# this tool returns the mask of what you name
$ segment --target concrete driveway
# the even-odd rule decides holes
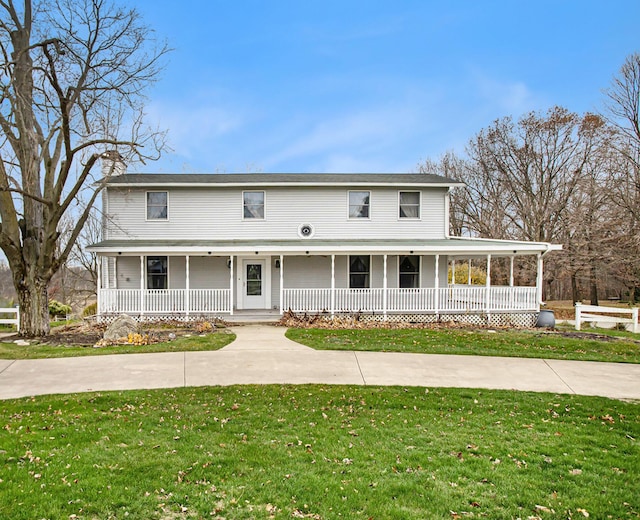
[[[0,400],[37,395],[97,391],[166,388],[193,386],[248,384],[295,384],[318,383],[327,384],[481,388],[592,395],[623,399],[640,399],[640,365],[611,363],[473,356],[338,351],[317,351],[288,340],[284,335],[286,329],[267,325],[251,325],[232,328],[238,339],[220,351],[115,355],[33,360],[0,360]]]

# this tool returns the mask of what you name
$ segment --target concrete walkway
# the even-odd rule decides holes
[[[284,338],[285,329],[266,325],[234,326],[238,339],[220,351],[115,355],[33,360],[0,360],[0,400],[36,395],[96,391],[165,388],[192,386],[244,384],[293,384],[316,383],[358,385],[385,385],[482,388],[592,395],[623,399],[640,399],[640,365],[611,363],[471,356],[335,351],[315,351]]]

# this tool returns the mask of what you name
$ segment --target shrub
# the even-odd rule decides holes
[[[95,302],[85,307],[82,313],[83,317],[93,316],[97,314],[97,302]]]
[[[55,300],[49,300],[49,315],[53,317],[56,316],[65,316],[69,315],[73,311],[71,307]]]

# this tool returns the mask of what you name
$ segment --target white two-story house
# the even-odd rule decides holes
[[[541,301],[542,256],[555,248],[552,244],[449,237],[449,190],[461,183],[443,177],[423,174],[125,174],[111,176],[103,193],[104,229],[103,240],[89,248],[99,255],[98,311],[101,318],[126,313],[139,318],[225,316],[247,312],[343,313],[359,313],[373,319],[454,320],[474,318],[476,322],[519,319],[522,324],[533,323]],[[494,257],[508,257],[511,261],[510,284],[492,287],[490,274],[484,286],[448,284],[448,273],[459,262],[481,261],[489,272]],[[534,255],[538,261],[537,285],[525,287],[513,286],[513,258],[519,255]]]

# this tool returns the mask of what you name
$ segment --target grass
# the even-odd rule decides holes
[[[218,519],[353,518],[374,519],[477,518],[638,518],[640,511],[639,405],[593,397],[480,390],[315,386],[247,386],[48,396],[3,402],[0,414],[0,517],[16,519]]]
[[[599,334],[589,333],[567,336],[562,332],[534,331],[530,330],[516,331],[498,331],[459,329],[357,329],[353,330],[337,329],[289,329],[286,334],[288,338],[316,349],[325,350],[343,350],[405,352],[443,354],[455,354],[516,357],[640,363],[640,342],[633,339],[630,333],[615,331]]]
[[[24,346],[19,346],[12,343],[0,343],[0,359],[29,359],[52,358],[117,354],[174,352],[185,351],[204,351],[217,350],[231,343],[235,338],[235,334],[225,331],[204,336],[196,335],[188,337],[182,336],[168,342],[145,345],[120,345],[96,348],[92,346],[66,346],[39,344]]]

